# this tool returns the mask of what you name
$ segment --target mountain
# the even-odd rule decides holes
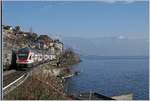
[[[115,37],[107,37],[89,38],[71,37],[63,37],[62,39],[65,45],[67,45],[64,47],[71,47],[78,53],[82,55],[88,55],[105,56],[148,56],[149,50],[148,51],[149,42],[148,44],[148,39],[143,38],[133,38]]]

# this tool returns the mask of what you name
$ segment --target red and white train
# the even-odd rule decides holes
[[[49,54],[51,55],[46,54],[38,53],[26,47],[27,48],[22,48],[17,51],[16,54],[16,58],[17,56],[16,62],[17,66],[21,66],[32,67],[34,63],[35,64],[41,62],[47,61],[48,60],[52,60],[56,59],[56,55],[53,55]]]

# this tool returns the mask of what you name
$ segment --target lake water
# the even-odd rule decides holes
[[[71,93],[83,92],[87,92],[91,91],[106,95],[107,96],[112,96],[130,93],[133,93],[133,99],[138,99],[140,100],[149,99],[149,61],[148,57],[82,57],[82,62],[78,64],[73,66],[72,69],[74,71],[80,71],[80,74],[71,78],[67,80],[66,87],[68,92]]]

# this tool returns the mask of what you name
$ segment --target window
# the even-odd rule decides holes
[[[31,56],[30,55],[29,60],[31,60]]]
[[[20,53],[22,54],[18,54],[18,58],[21,59],[27,59],[28,55],[29,54]]]

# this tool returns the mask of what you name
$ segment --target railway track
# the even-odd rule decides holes
[[[3,77],[3,87],[7,86],[9,84],[17,79],[21,76],[27,72],[24,71],[16,71],[8,75],[4,76]]]
[[[32,68],[24,68],[16,69],[18,70],[11,72],[13,73],[8,73],[8,74],[6,73],[4,73],[8,75],[3,75],[3,97],[5,95],[17,87],[25,81],[31,73],[34,68],[38,67],[38,66],[48,62],[44,61],[45,62],[35,64]]]
[[[28,78],[29,74],[30,73],[25,73],[27,74],[24,74],[12,82],[7,85],[8,86],[3,87],[3,96],[7,94],[11,91],[13,90],[20,85]]]

